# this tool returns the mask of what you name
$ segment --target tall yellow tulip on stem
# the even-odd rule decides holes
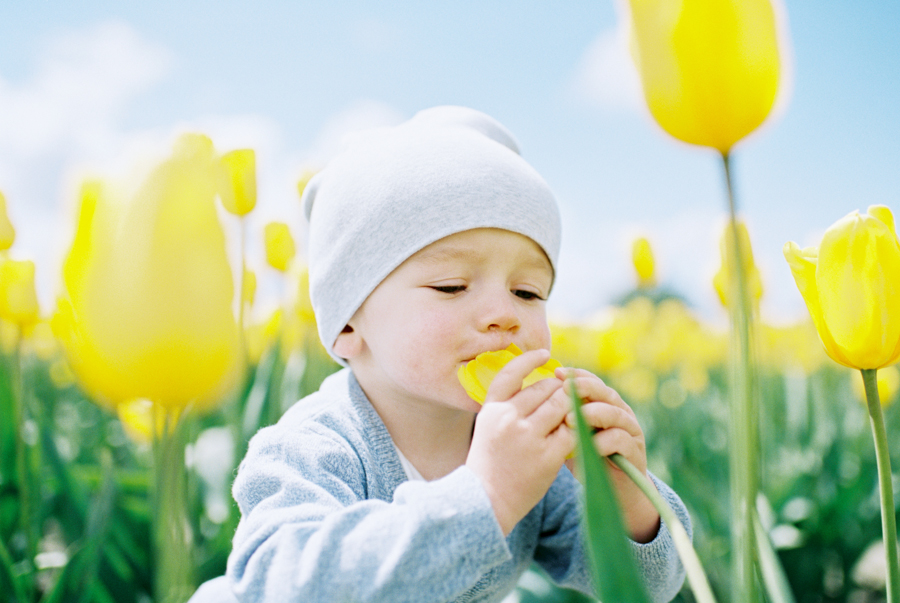
[[[896,520],[888,446],[877,382],[877,370],[900,361],[900,278],[900,247],[891,210],[884,206],[870,206],[865,214],[852,212],[827,229],[818,248],[801,249],[795,242],[785,244],[784,253],[828,355],[837,362],[862,372],[875,448],[881,500],[882,522],[887,561],[887,594],[889,603],[900,603],[900,562],[898,558]]]
[[[753,371],[750,304],[740,251],[737,212],[733,186],[730,153],[735,144],[757,128],[768,117],[776,98],[780,69],[776,15],[769,0],[630,0],[633,56],[641,78],[645,99],[654,118],[665,131],[679,140],[719,151],[726,185],[735,271],[731,312],[737,355],[732,394],[730,466],[732,495],[733,594],[735,600],[754,601],[760,599],[756,579],[757,556],[754,529],[755,501],[759,483],[757,411],[753,393]]]
[[[12,421],[15,431],[16,478],[19,497],[19,524],[24,538],[25,566],[27,574],[33,577],[35,569],[34,559],[37,553],[40,534],[39,519],[36,511],[40,503],[40,484],[34,480],[37,474],[39,448],[27,442],[24,433],[25,425],[34,418],[25,387],[22,363],[22,338],[38,320],[39,312],[35,288],[35,266],[31,260],[22,260],[0,259],[0,318],[15,327],[15,343],[10,365],[12,408]],[[14,232],[5,215],[5,207],[0,207],[2,220],[6,220],[6,228],[0,223],[0,231]],[[29,578],[23,586],[28,593],[33,587],[33,579]],[[12,244],[12,236],[5,240]]]
[[[227,211],[237,216],[240,220],[241,283],[239,288],[241,292],[239,306],[238,321],[242,345],[245,349],[244,339],[245,335],[245,300],[248,296],[246,289],[247,283],[245,277],[248,271],[246,260],[246,216],[255,208],[257,201],[256,166],[255,153],[253,149],[237,149],[224,154],[219,161],[219,195],[223,205]],[[246,349],[243,350],[246,363]]]
[[[224,236],[215,205],[217,167],[211,141],[203,135],[187,135],[179,139],[171,157],[157,166],[132,196],[124,199],[110,186],[94,182],[83,186],[78,224],[72,248],[64,264],[64,287],[53,329],[65,347],[71,366],[84,390],[97,402],[110,408],[135,399],[149,399],[163,428],[154,434],[153,527],[155,601],[183,603],[195,588],[192,538],[185,506],[184,416],[219,402],[232,389],[239,364],[239,343],[232,305],[234,289]]]

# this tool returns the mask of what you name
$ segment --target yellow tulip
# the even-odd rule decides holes
[[[96,400],[111,407],[138,398],[151,400],[172,414],[191,404],[196,408],[219,401],[234,383],[240,348],[233,308],[234,288],[224,235],[215,206],[216,168],[211,140],[202,135],[187,135],[179,139],[172,157],[157,166],[126,204],[110,187],[93,181],[82,188],[80,212],[73,245],[63,267],[65,288],[51,325],[63,343],[71,365],[83,388]]]
[[[733,257],[733,231],[730,224],[727,224],[720,240],[721,265],[720,269],[713,279],[713,283],[721,302],[726,308],[730,308],[732,303],[732,295],[737,286],[735,269]],[[748,289],[748,297],[756,308],[763,293],[761,277],[754,261],[749,235],[746,226],[743,222],[737,222],[738,240],[741,253],[741,266]]]
[[[714,148],[725,154],[740,140],[757,128],[769,114],[775,101],[779,81],[780,69],[776,15],[770,0],[629,0],[632,22],[632,53],[641,78],[646,101],[653,116],[663,129],[674,137],[685,142]]]
[[[284,223],[278,222],[270,222],[265,226],[264,233],[266,256],[268,264],[278,270],[284,272],[286,271],[290,262],[293,258],[295,254],[295,245],[288,226]]]
[[[860,369],[878,369],[900,361],[900,276],[900,248],[891,211],[885,206],[869,206],[867,215],[853,211],[827,229],[819,247],[802,249],[794,242],[785,244],[784,253],[827,353],[832,359],[848,367]]]
[[[21,261],[6,259],[0,261],[0,317],[22,327],[30,326],[37,322],[39,315],[39,310],[35,288],[35,264],[29,260]]]
[[[474,400],[483,404],[485,400],[488,388],[499,371],[514,358],[522,354],[522,350],[512,343],[507,349],[503,350],[482,353],[458,370],[458,378],[469,396]],[[524,379],[522,387],[524,388],[543,379],[553,378],[555,369],[561,366],[559,362],[551,358],[547,363],[535,369]]]
[[[255,208],[257,200],[256,167],[255,152],[251,149],[238,149],[225,154],[220,158],[219,185],[219,194],[223,205],[230,213],[240,216],[246,215]]]
[[[12,245],[15,239],[15,230],[10,221],[7,214],[6,201],[4,195],[0,192],[0,251],[9,249]]]
[[[639,237],[633,242],[632,249],[632,259],[634,267],[638,277],[638,287],[652,287],[655,283],[655,263],[652,249],[648,240],[644,237]]]

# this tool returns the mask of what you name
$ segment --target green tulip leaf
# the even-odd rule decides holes
[[[632,603],[650,603],[635,563],[624,528],[618,503],[608,477],[605,459],[600,458],[592,442],[592,433],[581,412],[581,403],[573,389],[571,395],[577,423],[578,449],[585,493],[584,518],[588,552],[596,591],[601,600],[607,603],[627,602]]]

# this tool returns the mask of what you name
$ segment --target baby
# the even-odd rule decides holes
[[[310,292],[323,345],[346,368],[326,379],[319,391],[295,404],[276,425],[261,430],[252,440],[232,488],[242,514],[226,576],[204,585],[191,601],[222,600],[228,590],[241,601],[302,602],[403,602],[500,601],[513,590],[520,575],[536,561],[556,583],[594,595],[580,514],[581,487],[564,462],[575,446],[572,415],[562,373],[522,389],[523,377],[549,359],[550,335],[544,307],[555,277],[560,239],[560,221],[556,201],[544,180],[521,158],[512,135],[491,117],[464,107],[438,107],[421,112],[402,125],[359,133],[308,185],[302,198],[309,225]],[[670,535],[649,501],[622,472],[609,466],[636,560],[653,601],[670,601],[679,590],[685,577]],[[644,435],[632,411],[617,393],[588,371],[575,370],[585,418],[595,430],[594,442],[601,455],[620,453],[646,474]],[[481,352],[504,349],[512,343],[526,351],[497,374],[483,407],[467,395],[457,378],[458,369]],[[687,512],[675,492],[648,474],[690,530]]]

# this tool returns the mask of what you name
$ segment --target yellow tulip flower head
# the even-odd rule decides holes
[[[284,272],[288,269],[288,267],[295,254],[295,244],[287,224],[280,222],[270,222],[265,226],[264,233],[266,256],[268,264],[278,270]]]
[[[193,403],[194,409],[218,401],[234,383],[239,355],[238,329],[233,311],[234,288],[224,235],[215,204],[217,168],[211,141],[203,135],[186,135],[179,140],[171,157],[157,166],[129,199],[110,186],[93,181],[82,188],[80,212],[73,245],[63,267],[65,287],[53,320],[54,331],[64,344],[70,363],[83,388],[95,399],[112,407],[132,399],[147,399],[174,413]]]
[[[878,369],[900,361],[900,247],[891,210],[884,206],[870,206],[867,213],[852,212],[827,229],[818,249],[812,247],[801,249],[794,241],[785,244],[784,253],[827,353],[832,359],[848,367],[859,369]]]
[[[485,402],[487,392],[491,383],[499,371],[514,358],[522,354],[522,350],[512,343],[507,349],[479,354],[476,358],[459,368],[458,373],[459,380],[470,397],[481,404]],[[553,378],[555,369],[561,366],[559,362],[552,358],[543,365],[535,369],[524,379],[522,389],[542,379]]]
[[[39,308],[35,288],[35,264],[29,260],[20,261],[8,259],[0,260],[0,317],[22,327],[33,326],[39,318]]]
[[[638,287],[652,287],[655,283],[655,264],[653,252],[648,239],[644,237],[639,237],[633,242],[632,249],[632,259],[634,267],[638,277]]]
[[[674,137],[688,143],[710,147],[726,153],[740,140],[757,128],[772,110],[778,88],[780,69],[776,15],[770,0],[629,0],[632,30],[632,53],[642,82],[645,98],[652,115],[664,130]]]
[[[725,226],[720,241],[721,267],[713,279],[713,283],[722,304],[727,308],[731,308],[737,291],[736,272],[733,257],[733,245],[734,233],[730,223]],[[749,235],[746,226],[743,222],[738,222],[736,226],[741,259],[741,267],[748,289],[748,295],[751,303],[756,309],[763,292],[762,281],[757,267],[754,261]]]
[[[219,175],[219,194],[223,205],[230,213],[240,216],[246,215],[255,208],[257,200],[256,167],[255,152],[251,149],[239,149],[227,153],[221,157]]]
[[[9,249],[12,245],[15,239],[15,230],[10,221],[7,214],[6,201],[4,195],[0,192],[0,251]]]

